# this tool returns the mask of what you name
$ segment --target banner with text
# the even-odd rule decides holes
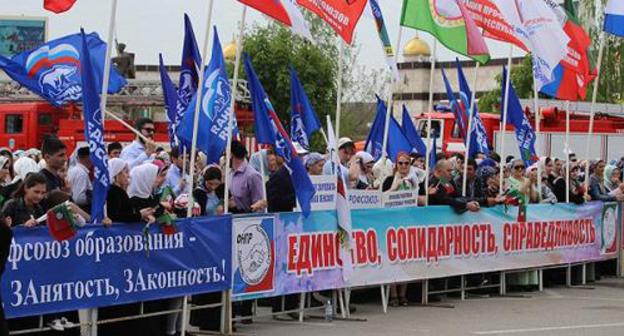
[[[270,221],[271,226],[258,220],[250,231],[246,229],[233,241],[248,239],[259,242],[250,245],[265,247],[252,253],[259,262],[248,262],[239,272],[254,275],[261,266],[263,276],[234,277],[241,282],[234,285],[236,300],[283,295],[294,293],[437,278],[466,274],[538,267],[586,261],[596,261],[616,257],[619,217],[617,205],[594,202],[581,206],[569,204],[529,205],[526,222],[516,222],[518,208],[502,206],[482,209],[476,213],[457,214],[448,206],[414,207],[352,210],[353,234],[351,253],[354,270],[347,281],[343,280],[340,255],[341,247],[336,234],[336,214],[332,211],[313,212],[307,219],[297,213],[282,213],[274,215]],[[272,286],[266,286],[257,291],[244,291],[268,276]],[[251,254],[249,247],[240,246],[245,255]],[[249,232],[257,233],[258,239],[244,235]],[[246,284],[246,277],[255,280]],[[240,219],[234,218],[234,227]]]
[[[227,290],[231,285],[231,248],[230,244],[232,220],[230,216],[196,218],[177,222],[178,233],[165,236],[155,224],[144,233],[144,224],[114,224],[110,229],[99,226],[90,226],[80,229],[76,237],[68,241],[56,241],[51,238],[46,227],[14,229],[14,237],[2,282],[2,295],[6,317],[18,317],[121,304]]]

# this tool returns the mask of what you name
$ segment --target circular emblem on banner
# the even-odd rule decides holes
[[[616,234],[617,216],[613,207],[607,207],[603,215],[602,227],[603,247],[603,252],[610,248],[613,244],[616,238]]]
[[[256,285],[262,282],[270,269],[272,257],[271,242],[265,230],[259,224],[255,224],[247,227],[238,235],[244,239],[238,239],[236,255],[242,280],[249,285]]]
[[[429,0],[430,10],[432,14],[433,19],[435,23],[442,27],[451,28],[460,26],[464,25],[463,17],[461,11],[459,7],[455,1],[441,0]]]

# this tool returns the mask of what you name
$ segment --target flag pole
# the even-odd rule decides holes
[[[387,148],[390,118],[392,111],[392,106],[394,102],[393,95],[395,90],[398,86],[398,80],[394,78],[390,86],[390,94],[389,94],[385,120],[383,137],[382,146],[382,160],[384,163],[387,158]],[[398,58],[402,36],[403,28],[404,27],[400,26],[397,38],[396,51],[394,57],[394,61],[395,65],[398,61]],[[383,182],[386,176],[383,176],[381,180]]]
[[[113,36],[115,28],[117,8],[118,0],[112,0],[111,7],[106,48],[105,54],[106,52],[103,74],[102,90],[100,100],[100,108],[102,127],[104,129],[106,110],[111,64],[111,54],[112,50],[111,46],[113,41]],[[96,307],[95,309],[89,309],[90,321],[93,322],[98,320],[98,311]],[[97,334],[97,326],[94,322],[91,326],[90,334]],[[105,203],[103,210],[104,217],[107,218],[107,207]]]
[[[336,102],[336,114],[335,118],[336,120],[335,138],[337,142],[338,141],[340,133],[341,105],[342,97],[343,66],[342,65],[344,57],[344,43],[338,35],[337,37],[339,45],[338,73],[337,99]]]
[[[102,122],[104,123],[106,112],[106,107],[107,103],[109,82],[111,65],[111,56],[112,50],[111,46],[113,42],[113,36],[115,29],[117,8],[118,0],[112,0],[108,31],[107,41],[106,48],[106,54],[104,66],[104,70],[103,77],[101,98],[100,103],[100,111],[102,115]]]
[[[191,188],[191,190],[194,183],[195,163],[197,152],[197,137],[199,122],[199,114],[202,106],[204,73],[203,69],[205,69],[208,59],[208,50],[210,38],[212,12],[214,0],[210,0],[208,5],[207,22],[206,30],[203,48],[203,53],[202,64],[198,76],[198,87],[193,118],[193,129],[191,147],[191,154],[189,171]],[[192,198],[188,203],[187,210],[187,217],[192,217],[193,202]]]
[[[474,116],[474,110],[476,103],[476,94],[478,82],[478,76],[480,64],[477,60],[476,65],[474,73],[474,78],[473,87],[471,95],[471,101],[469,113],[468,125],[468,129],[465,152],[463,174],[462,189],[462,193],[463,197],[466,197],[467,189],[467,169],[469,157],[471,143],[471,139],[472,129],[474,126],[473,120]]]
[[[509,104],[509,99],[511,80],[510,81],[511,73],[513,50],[513,44],[510,44],[509,50],[509,54],[507,64],[507,74],[505,82],[504,104],[503,115],[503,121],[501,129],[501,142],[500,161],[499,184],[499,194],[503,193],[504,182],[505,154],[505,138],[507,123],[507,119]]]
[[[233,121],[235,117],[235,108],[239,75],[240,61],[242,50],[243,37],[244,32],[246,15],[247,11],[247,6],[243,6],[239,31],[236,42],[236,53],[232,85],[232,90],[231,107],[229,113],[227,133],[226,160],[224,198],[224,209],[226,214],[229,213],[229,190],[230,184],[229,173],[231,169],[231,148],[233,128]],[[225,319],[228,320],[231,322],[231,319]]]
[[[434,92],[433,94],[434,77],[436,65],[437,43],[437,39],[434,39],[431,60],[430,76],[429,91],[428,112],[427,123],[427,145],[425,171],[426,176],[425,177],[425,205],[429,205],[429,198],[428,200],[429,193],[430,157],[431,150],[436,151],[436,149],[432,148],[431,133],[431,125],[433,109],[433,104]]]
[[[596,67],[597,74],[595,82],[593,89],[591,106],[590,109],[590,115],[589,128],[587,136],[585,156],[586,161],[585,172],[585,190],[587,194],[589,191],[589,170],[590,148],[591,139],[593,134],[594,128],[595,111],[595,107],[597,99],[598,89],[601,71],[601,67],[603,55],[606,44],[606,37],[604,31],[599,35],[600,43],[598,59]]]
[[[570,202],[569,196],[570,190],[570,163],[569,158],[570,148],[569,144],[570,132],[570,102],[571,101],[567,100],[565,110],[566,108],[566,127],[565,142],[565,146],[566,162],[566,198],[565,196],[566,204]]]
[[[540,132],[540,119],[539,96],[537,86],[537,81],[534,75],[533,77],[533,93],[534,97],[533,101],[535,117],[535,126],[536,138],[537,136],[536,143],[539,138]],[[540,161],[539,159],[540,155],[539,145],[536,151],[538,154],[538,159],[537,172],[538,176],[537,180],[538,194],[538,199],[540,203],[542,200],[542,177],[541,175],[542,171]]]

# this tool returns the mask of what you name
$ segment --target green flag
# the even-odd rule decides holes
[[[439,41],[448,48],[460,54],[473,59],[483,64],[487,62],[490,58],[487,46],[477,26],[469,15],[462,1],[450,0],[443,1],[437,0],[404,0],[401,18],[401,25],[430,33]]]

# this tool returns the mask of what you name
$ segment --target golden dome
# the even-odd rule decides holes
[[[235,60],[236,54],[236,43],[237,42],[233,41],[232,42],[225,46],[225,47],[223,50],[224,58],[227,60],[231,61]]]
[[[416,37],[410,40],[405,46],[403,51],[403,55],[407,57],[422,56],[430,56],[431,54],[429,46],[425,41],[416,36]]]

